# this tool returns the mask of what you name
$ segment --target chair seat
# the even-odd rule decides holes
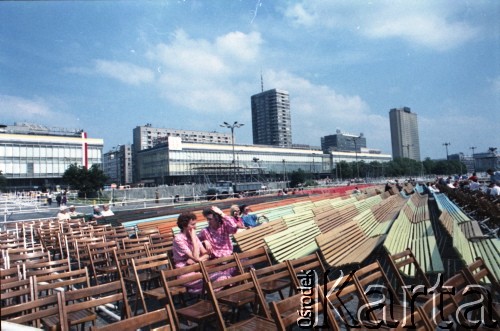
[[[158,273],[140,273],[139,276],[139,280],[141,283],[143,282],[155,280],[159,278],[160,274]],[[135,274],[131,274],[130,276],[124,277],[125,282],[136,283],[136,279]]]
[[[73,312],[68,315],[68,321],[70,321],[71,325],[77,325],[82,323],[89,322],[96,320],[96,314],[92,311],[87,309],[81,311]],[[54,329],[58,325],[60,321],[59,319],[59,315],[55,315],[44,318],[42,318],[42,322],[45,327],[49,329]]]
[[[242,321],[228,327],[227,330],[235,330],[242,331],[240,330],[247,331],[245,330],[252,331],[257,330],[261,331],[270,330],[277,330],[275,322],[258,316],[254,316],[249,319]]]
[[[261,289],[262,287],[263,292],[267,294],[275,292],[288,287],[291,285],[291,282],[287,280],[272,280],[272,281],[261,284]]]
[[[241,306],[247,303],[254,302],[256,297],[255,293],[251,291],[242,291],[244,292],[239,292],[223,297],[222,296],[219,300],[222,302],[232,306]]]
[[[144,291],[144,296],[155,299],[156,300],[161,300],[165,298],[166,298],[166,296],[165,291],[163,287],[159,287],[154,289]]]
[[[197,322],[205,319],[215,314],[213,306],[211,302],[205,300],[201,300],[194,304],[184,308],[176,309],[177,314],[182,316],[189,320]]]

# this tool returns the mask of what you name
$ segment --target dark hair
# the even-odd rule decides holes
[[[219,223],[222,222],[220,215],[215,212],[210,208],[207,208],[202,211],[203,216],[206,217],[210,215],[213,215],[214,219],[218,221]]]
[[[181,230],[188,225],[191,220],[196,220],[196,216],[194,213],[190,212],[182,212],[178,217],[177,221],[177,225]]]
[[[243,204],[239,206],[241,214],[242,213],[244,213],[245,208],[249,207],[248,206],[248,205]]]

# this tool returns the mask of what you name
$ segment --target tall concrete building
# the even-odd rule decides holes
[[[397,108],[391,109],[389,113],[391,134],[392,152],[394,158],[409,158],[420,162],[420,155],[419,138],[417,117],[417,113],[412,113],[409,107],[404,107],[402,108]]]
[[[253,143],[259,145],[270,145],[284,147],[292,147],[291,116],[290,111],[289,92],[277,89],[273,89],[251,96],[252,121]]]
[[[130,184],[133,182],[132,171],[132,145],[128,144],[126,145],[120,145],[112,149],[108,152],[103,154],[103,169],[104,173],[108,176],[108,183],[114,183],[118,185]]]

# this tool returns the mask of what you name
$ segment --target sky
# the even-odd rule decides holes
[[[406,106],[418,114],[421,157],[446,158],[445,141],[450,154],[460,152],[470,155],[474,146],[476,153],[500,146],[500,2],[495,0],[434,0],[368,1],[335,0],[299,1],[242,0],[124,1],[0,1],[0,125],[24,121],[48,126],[84,129],[91,138],[104,138],[104,152],[120,144],[132,143],[132,129],[150,123],[154,127],[225,132],[220,123],[237,121],[246,124],[235,131],[237,143],[252,144],[252,132],[250,96],[261,92],[261,76],[264,90],[276,88],[288,91],[290,96],[293,143],[320,146],[320,137],[340,131],[355,134],[363,133],[369,146],[391,155],[389,109]]]

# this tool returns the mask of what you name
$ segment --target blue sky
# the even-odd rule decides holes
[[[105,152],[117,144],[132,143],[132,128],[149,123],[156,127],[217,131],[223,132],[219,125],[222,121],[246,123],[236,134],[237,143],[252,143],[250,96],[260,92],[262,71],[265,89],[279,88],[290,92],[293,142],[319,146],[321,136],[335,133],[336,129],[355,134],[363,132],[370,147],[391,153],[388,112],[391,108],[406,106],[418,114],[421,151],[422,157],[443,158],[445,154],[444,142],[450,142],[449,151],[471,153],[470,146],[477,147],[476,152],[499,146],[500,96],[500,1],[431,0],[427,1],[306,1],[224,0],[216,1],[13,1],[0,3],[0,123],[11,124],[16,121],[27,121],[52,126],[85,129],[90,136],[105,139]]]

